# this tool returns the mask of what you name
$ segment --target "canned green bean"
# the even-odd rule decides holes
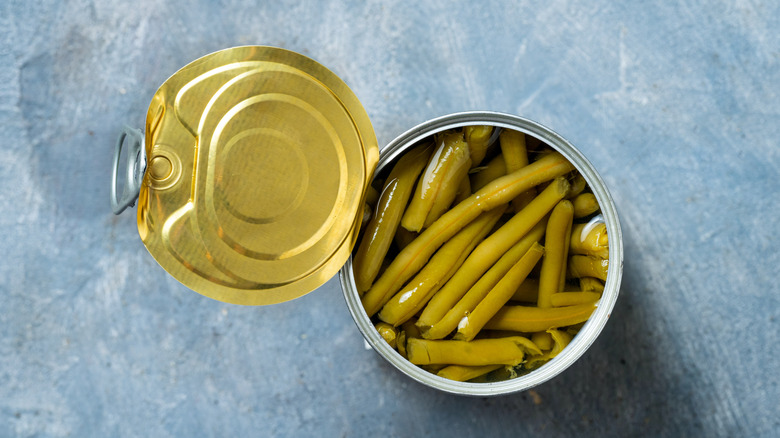
[[[599,334],[608,320],[618,295],[622,273],[622,236],[616,208],[604,182],[584,155],[561,136],[540,124],[521,117],[493,112],[476,111],[448,115],[425,122],[402,134],[381,150],[375,178],[386,176],[393,164],[403,154],[422,141],[445,131],[476,125],[493,126],[495,130],[505,129],[519,131],[542,142],[562,154],[583,177],[598,202],[609,239],[609,265],[603,292],[595,310],[566,348],[546,364],[529,372],[504,380],[479,383],[454,381],[437,375],[411,363],[381,337],[364,309],[354,276],[353,259],[349,259],[340,271],[342,288],[347,305],[357,326],[370,346],[380,355],[403,373],[415,380],[433,388],[455,394],[478,396],[500,395],[526,390],[542,383],[558,375],[583,355]]]

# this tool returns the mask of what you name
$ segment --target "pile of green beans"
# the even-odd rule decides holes
[[[448,379],[479,382],[510,378],[539,367],[561,352],[593,312],[603,291],[608,264],[608,239],[596,197],[589,190],[584,179],[562,155],[534,137],[506,128],[495,136],[493,126],[468,126],[436,134],[416,145],[398,159],[384,179],[376,179],[366,198],[371,217],[362,231],[360,243],[354,255],[354,276],[364,309],[384,339],[410,362]]]

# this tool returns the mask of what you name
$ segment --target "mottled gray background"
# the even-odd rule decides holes
[[[438,435],[495,436],[778,436],[780,429],[778,286],[780,83],[780,11],[775,1],[594,2],[388,2],[370,1],[286,2],[44,1],[4,1],[0,7],[0,296],[0,436],[433,436]],[[602,335],[584,357],[562,375],[530,392],[490,399],[449,396],[410,381],[365,347],[334,280],[304,298],[271,307],[246,308],[220,303],[187,290],[158,267],[139,240],[133,213],[112,216],[107,198],[112,145],[123,122],[141,127],[152,93],[176,69],[211,51],[242,44],[276,45],[312,56],[342,77],[367,107],[381,146],[408,128],[429,118],[461,110],[487,109],[523,115],[548,125],[575,144],[592,160],[610,187],[621,214],[626,250],[624,281],[618,304]]]

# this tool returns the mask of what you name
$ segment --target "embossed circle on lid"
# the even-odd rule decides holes
[[[139,197],[138,228],[144,243],[159,263],[178,280],[195,291],[218,300],[247,305],[271,304],[295,298],[318,287],[337,272],[347,258],[354,244],[358,218],[362,213],[362,197],[379,157],[374,131],[361,104],[341,79],[315,61],[296,53],[276,48],[252,46],[223,50],[194,61],[167,80],[156,93],[148,110],[146,132],[147,155],[156,173],[148,175]],[[181,163],[181,174],[173,186],[160,190],[152,182],[168,169],[164,164],[174,161]]]

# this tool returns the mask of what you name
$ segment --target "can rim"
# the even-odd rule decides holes
[[[572,341],[560,354],[538,369],[516,378],[500,382],[476,383],[453,381],[428,372],[414,365],[387,344],[375,329],[363,308],[355,283],[351,255],[340,271],[341,288],[349,310],[357,326],[370,346],[397,369],[417,382],[448,393],[472,396],[492,396],[524,391],[547,381],[561,373],[583,355],[602,331],[615,305],[619,292],[623,267],[623,239],[616,206],[603,180],[594,167],[577,148],[553,130],[539,123],[523,117],[504,113],[488,111],[470,111],[449,114],[421,123],[398,136],[380,151],[380,159],[374,174],[378,174],[387,165],[395,160],[406,148],[435,133],[468,125],[488,125],[517,130],[540,139],[558,151],[571,162],[584,178],[595,195],[604,216],[607,232],[610,237],[608,273],[604,291],[595,311]]]

